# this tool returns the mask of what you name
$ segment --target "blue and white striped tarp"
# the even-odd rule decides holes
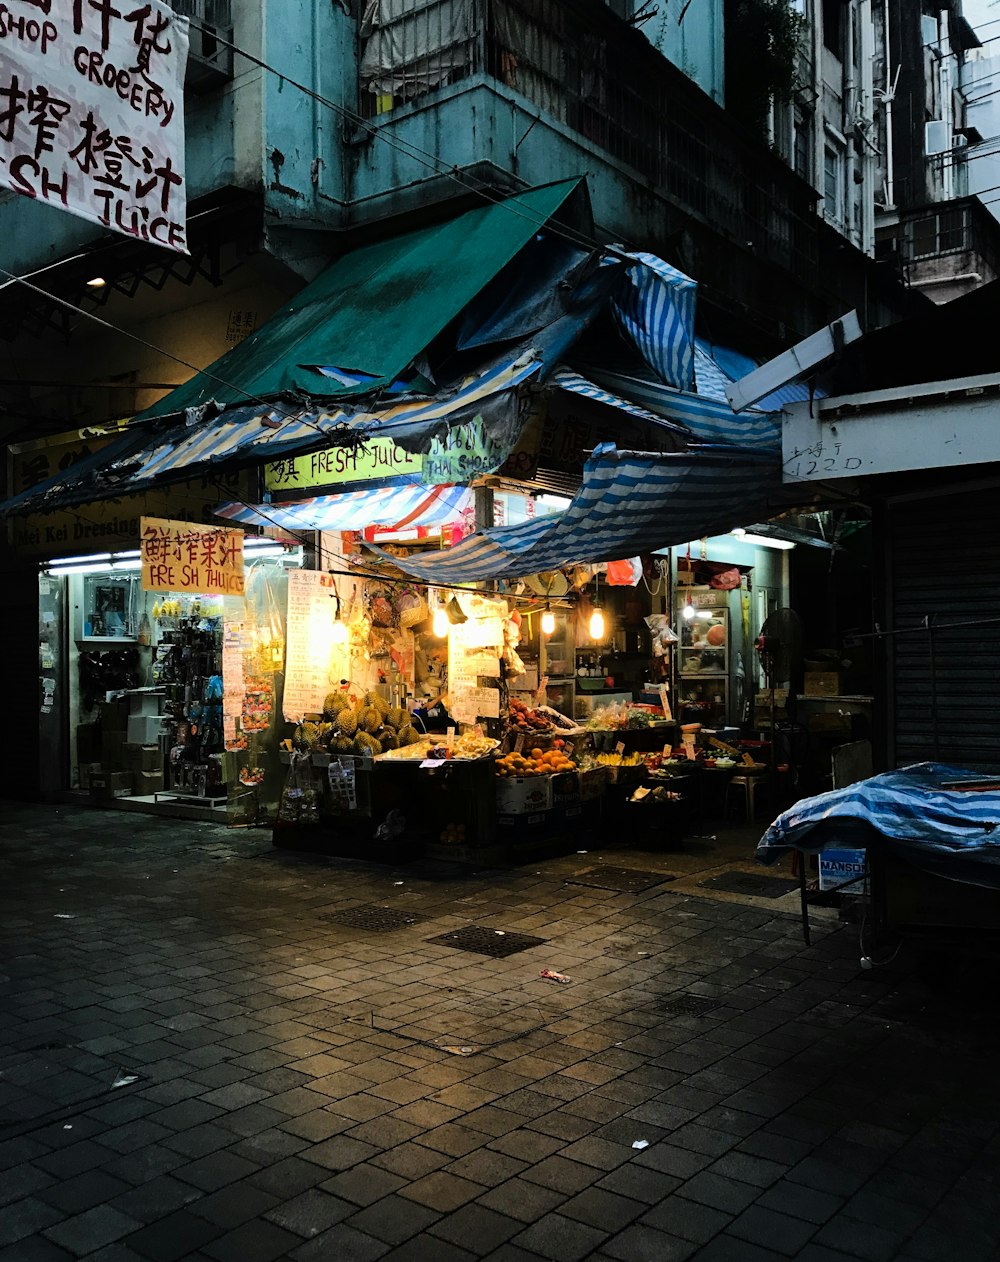
[[[947,782],[981,783],[990,779],[980,772],[926,761],[897,771],[884,773],[839,789],[800,801],[774,821],[757,846],[757,859],[766,865],[775,862],[793,849],[812,854],[833,846],[882,846],[896,857],[951,880],[1000,888],[1000,790],[945,788]]]
[[[725,532],[744,521],[758,517],[766,507],[769,490],[781,484],[774,462],[755,462],[744,455],[723,457],[702,451],[666,455],[619,451],[611,444],[601,444],[586,463],[582,485],[565,511],[519,524],[476,532],[447,551],[402,559],[372,549],[406,573],[431,584],[463,583],[496,578],[515,578],[569,565],[623,559],[703,536]]]
[[[586,370],[589,377],[606,388],[659,416],[684,426],[694,439],[707,443],[720,443],[765,454],[777,455],[781,449],[780,417],[752,409],[735,414],[729,404],[700,394],[676,390],[664,385],[642,379],[592,368]]]
[[[611,307],[614,318],[627,340],[633,343],[661,381],[682,390],[689,390],[693,383],[694,320],[697,285],[694,281],[651,253],[627,253],[636,264],[626,270],[612,293]]]
[[[515,388],[536,377],[542,365],[531,351],[502,361],[439,396],[389,404],[370,411],[305,409],[279,405],[233,408],[204,420],[196,412],[191,423],[158,421],[136,424],[99,452],[44,483],[1,504],[3,513],[38,511],[99,499],[110,494],[141,491],[154,485],[227,466],[272,462],[343,443],[355,444],[358,437],[372,436],[376,432],[401,440],[434,434],[438,429],[489,407],[496,416],[509,414],[516,423],[518,406]]]
[[[686,426],[668,420],[620,396],[603,389],[581,375],[568,368],[561,366],[549,378],[547,384],[554,385],[561,389],[618,409],[632,416],[661,428],[672,429],[681,436],[692,437]]]
[[[322,531],[361,530],[374,526],[401,530],[440,525],[457,520],[473,501],[474,494],[469,488],[451,485],[428,486],[416,485],[389,487],[319,496],[288,503],[270,503],[253,506],[237,502],[224,504],[214,510],[215,515],[237,523],[279,527],[288,530]]]

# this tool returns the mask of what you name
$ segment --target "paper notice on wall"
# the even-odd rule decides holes
[[[494,647],[498,650],[497,657],[504,644],[503,624],[500,618],[473,619],[461,625],[460,639],[466,648],[484,648],[488,646]]]
[[[497,689],[485,687],[472,687],[459,690],[453,689],[449,696],[450,710],[454,717],[463,723],[473,723],[479,718],[499,718],[500,695]]]
[[[500,678],[500,659],[498,650],[492,647],[484,648],[470,648],[464,645],[458,644],[450,647],[450,671],[464,676],[494,678]]]
[[[223,705],[223,716],[237,716],[242,713],[245,688],[244,679],[244,627],[242,623],[228,620],[224,620],[222,646]]]
[[[288,576],[288,600],[286,665],[283,706],[285,720],[299,722],[305,714],[321,712],[326,695],[330,692],[334,681],[349,676],[349,657],[346,645],[334,642],[332,630],[336,608],[334,576],[315,571],[291,571]]]

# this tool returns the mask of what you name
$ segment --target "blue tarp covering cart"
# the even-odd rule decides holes
[[[878,775],[836,790],[799,801],[772,823],[757,846],[757,859],[764,864],[774,863],[792,850],[815,855],[828,848],[865,847],[872,880],[872,921],[875,928],[926,934],[965,931],[980,939],[991,931],[1000,942],[1000,775],[992,778],[963,768],[936,763],[923,763]],[[809,940],[803,864],[802,864],[803,923]]]

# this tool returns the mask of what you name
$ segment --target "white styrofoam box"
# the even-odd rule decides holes
[[[165,717],[157,715],[130,714],[128,717],[126,739],[129,744],[149,745],[157,743],[159,737],[165,729]]]
[[[536,812],[550,809],[552,805],[552,791],[551,778],[547,776],[527,776],[498,778],[496,784],[496,802],[498,812],[505,814],[514,814]]]
[[[161,713],[164,697],[163,692],[158,690],[144,689],[129,691],[129,715],[154,716]]]
[[[819,890],[829,890],[844,883],[864,876],[866,857],[865,849],[828,849],[819,853]],[[852,895],[860,895],[868,892],[866,880],[858,880],[853,884],[848,886],[841,892]]]

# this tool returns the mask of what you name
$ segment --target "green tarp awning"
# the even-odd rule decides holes
[[[356,249],[335,262],[245,340],[143,413],[140,419],[166,415],[213,400],[223,404],[240,404],[290,393],[331,397],[371,391],[391,384],[423,350],[538,232],[581,182],[575,179],[530,190],[468,212],[455,219]],[[364,376],[354,385],[318,371],[322,366]]]

